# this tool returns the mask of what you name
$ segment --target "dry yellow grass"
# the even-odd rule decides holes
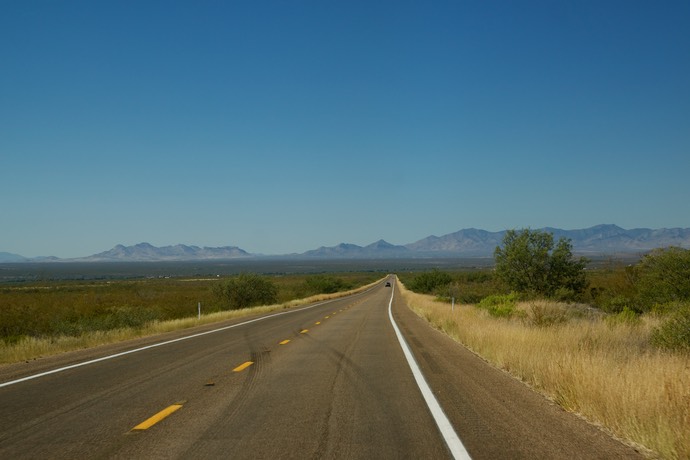
[[[199,320],[196,316],[181,319],[166,321],[155,321],[140,329],[120,329],[105,331],[90,332],[77,337],[69,336],[64,336],[44,338],[26,337],[14,344],[6,344],[0,340],[0,364],[14,363],[81,349],[89,348],[162,333],[254,315],[292,308],[316,302],[338,298],[368,289],[377,283],[373,283],[351,291],[317,295],[276,305],[254,307],[238,310],[226,311],[204,315]]]
[[[657,351],[648,345],[649,335],[656,322],[653,318],[644,318],[637,324],[608,322],[596,317],[573,319],[546,327],[537,327],[524,320],[493,319],[483,310],[467,305],[457,307],[452,314],[448,304],[435,301],[434,297],[413,293],[401,287],[402,294],[410,307],[420,316],[494,365],[507,371],[552,399],[568,411],[575,412],[619,437],[652,450],[651,456],[673,459],[690,459],[690,356]],[[522,304],[518,307],[530,315],[533,308],[531,304]],[[563,308],[557,304],[547,304],[537,308]]]

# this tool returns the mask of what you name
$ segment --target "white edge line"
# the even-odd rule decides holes
[[[426,403],[454,459],[459,460],[470,460],[471,458],[437,400],[425,379],[409,347],[395,321],[392,314],[392,304],[394,296],[396,283],[392,283],[392,291],[388,309],[390,320],[412,373]]]
[[[98,358],[55,369],[6,382],[0,384],[0,388],[12,385],[53,374],[72,369],[119,357],[130,354],[194,338],[230,329],[286,314],[293,313],[313,308],[342,299],[343,297],[327,300],[303,308],[281,312],[261,317],[224,327],[175,339],[153,344],[119,353]],[[354,296],[365,293],[372,289],[372,288],[360,293],[352,294]]]

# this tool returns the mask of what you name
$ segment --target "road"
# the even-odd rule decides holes
[[[474,459],[519,458],[636,458],[639,454],[576,417],[565,412],[431,328],[409,310],[398,295],[382,283],[367,292],[293,311],[212,326],[0,368],[0,458],[296,458],[391,458],[432,459],[452,458],[453,447],[441,431],[412,373],[389,316],[389,309],[450,425],[460,439],[462,448]]]

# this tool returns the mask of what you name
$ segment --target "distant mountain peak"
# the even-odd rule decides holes
[[[355,244],[347,243],[341,243],[335,246],[329,247],[321,247],[315,250],[307,251],[299,256],[314,258],[350,258],[354,259],[361,258],[371,258],[398,257],[409,254],[407,247],[393,245],[382,239],[364,247]]]
[[[396,246],[390,243],[389,243],[383,239],[381,239],[365,247],[370,248],[374,248],[385,249],[392,248],[396,247]]]
[[[180,244],[173,246],[156,247],[147,242],[143,242],[130,246],[125,246],[121,244],[116,245],[113,249],[87,257],[82,260],[97,261],[173,261],[196,260],[209,260],[232,259],[246,257],[251,255],[240,248],[232,246],[220,247],[206,247],[202,248]]]
[[[28,259],[20,255],[7,252],[0,252],[0,263],[11,263],[24,262]]]

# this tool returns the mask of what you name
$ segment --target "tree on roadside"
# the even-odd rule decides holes
[[[229,279],[221,284],[214,287],[214,293],[224,307],[231,309],[239,309],[259,305],[267,305],[275,303],[277,300],[278,290],[274,283],[264,277],[254,274],[246,274],[246,273]]]
[[[585,257],[574,258],[572,252],[572,245],[569,239],[560,238],[554,248],[553,233],[536,230],[524,229],[520,231],[510,230],[505,234],[503,241],[503,247],[497,246],[494,252],[496,275],[514,291],[560,298],[564,300],[574,298],[583,293],[587,286],[587,282],[584,270],[588,261]]]
[[[647,309],[657,304],[662,304],[679,301],[690,301],[690,250],[677,247],[670,247],[661,249],[657,249],[646,255],[635,268],[637,279],[636,285],[641,302]]]

